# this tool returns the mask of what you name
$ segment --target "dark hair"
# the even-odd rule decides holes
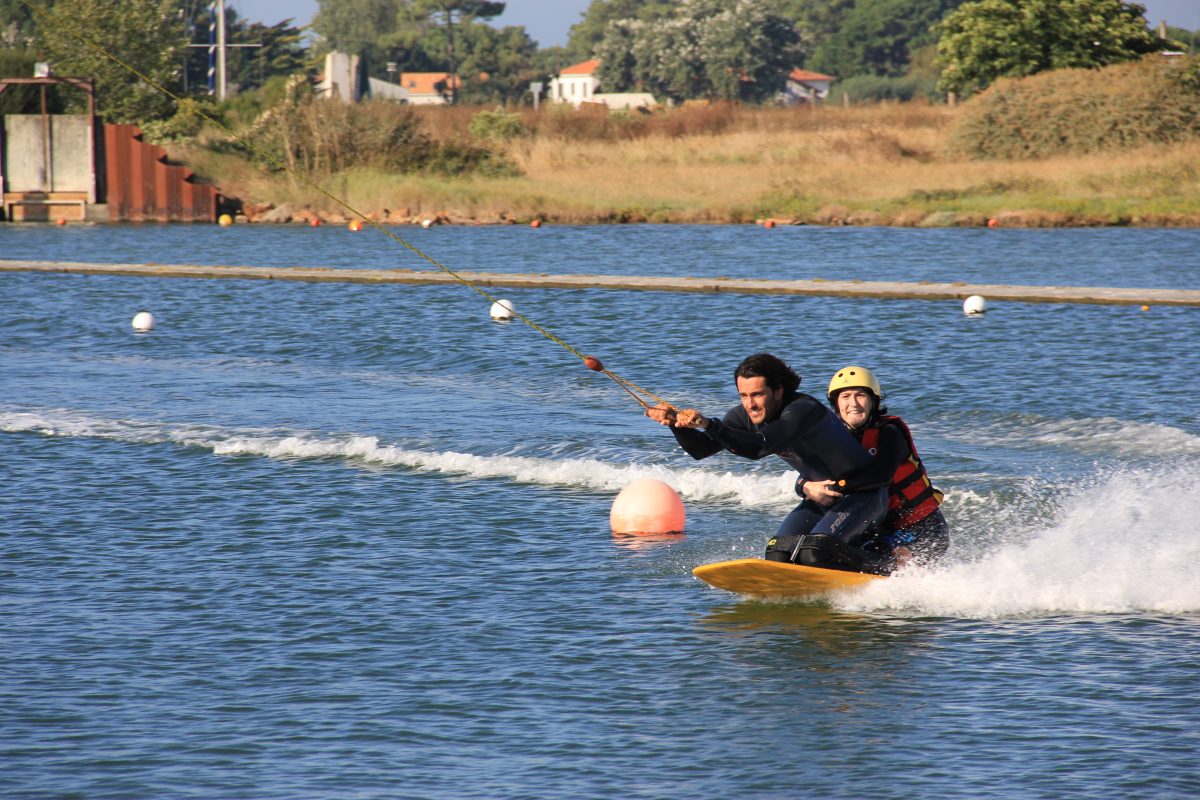
[[[736,367],[734,374],[735,384],[738,378],[748,378],[761,377],[765,378],[769,388],[774,389],[784,388],[785,394],[794,393],[800,385],[801,377],[784,362],[775,356],[767,353],[757,353],[746,358]]]

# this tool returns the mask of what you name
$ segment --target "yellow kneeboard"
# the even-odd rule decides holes
[[[760,558],[746,558],[702,565],[693,569],[693,575],[711,586],[734,593],[770,597],[813,597],[862,586],[884,578],[879,575],[821,568],[767,560]]]

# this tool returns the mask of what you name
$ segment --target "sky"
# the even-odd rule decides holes
[[[566,44],[569,27],[580,20],[592,0],[508,0],[505,12],[491,22],[498,26],[524,26],[528,34],[542,48]],[[235,8],[243,18],[268,24],[274,24],[286,18],[292,18],[295,24],[307,24],[318,8],[318,0],[226,0],[228,7]],[[1161,20],[1165,20],[1168,24],[1190,30],[1200,30],[1200,0],[1137,0],[1147,8],[1146,17],[1153,27]]]

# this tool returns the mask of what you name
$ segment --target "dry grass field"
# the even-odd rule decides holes
[[[439,214],[446,220],[465,223],[520,222],[536,218],[561,223],[652,222],[736,223],[772,218],[784,223],[931,226],[994,224],[1032,226],[1127,225],[1200,225],[1200,141],[1104,153],[1031,160],[972,160],[951,151],[951,135],[959,109],[921,104],[886,104],[873,106],[777,109],[728,107],[679,109],[647,115],[611,115],[555,109],[521,112],[523,133],[496,144],[519,170],[517,177],[452,177],[387,173],[379,169],[360,169],[314,179],[324,188],[363,213],[389,214],[393,222]],[[222,191],[250,203],[305,205],[336,218],[337,203],[292,177],[266,171],[242,159],[196,149],[184,156],[201,174],[216,175]],[[478,108],[418,109],[423,130],[438,140],[469,138],[468,127]]]

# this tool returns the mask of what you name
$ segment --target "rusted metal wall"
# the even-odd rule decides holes
[[[104,144],[107,201],[110,221],[215,222],[217,209],[217,191],[214,186],[197,182],[195,177],[185,166],[168,164],[166,151],[159,146],[142,142],[140,129],[133,125],[104,124]]]

